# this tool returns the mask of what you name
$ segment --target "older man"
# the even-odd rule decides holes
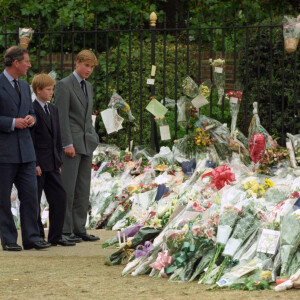
[[[20,209],[22,240],[24,250],[34,249],[41,249],[48,248],[51,244],[41,241],[37,222],[38,208],[35,153],[33,143],[31,138],[30,129],[35,123],[35,117],[31,99],[31,95],[29,85],[18,78],[24,76],[31,66],[28,51],[18,46],[13,46],[6,51],[4,58],[5,71],[0,75],[0,237],[3,250],[12,251],[19,251],[23,249],[17,243],[17,232],[11,210],[11,201],[10,199],[12,187],[14,183],[18,191],[18,196],[20,200]]]

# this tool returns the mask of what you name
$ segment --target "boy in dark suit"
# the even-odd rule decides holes
[[[48,241],[54,246],[58,245],[67,246],[74,246],[76,243],[62,238],[62,232],[66,208],[66,193],[63,186],[60,173],[60,168],[62,164],[62,146],[60,128],[57,108],[48,102],[52,99],[55,82],[48,74],[40,74],[35,76],[32,82],[32,87],[36,95],[36,99],[33,104],[37,119],[36,125],[31,132],[36,154],[36,170],[38,190],[38,198],[40,203],[43,189],[49,204],[49,218],[50,224],[48,237]],[[41,238],[44,239],[45,236],[40,214],[39,213],[38,220]]]

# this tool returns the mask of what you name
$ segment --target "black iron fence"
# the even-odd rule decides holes
[[[241,21],[236,14],[229,19],[224,17],[216,26],[213,16],[208,24],[199,18],[179,20],[177,15],[174,19],[174,26],[167,28],[165,20],[157,24],[153,14],[150,18],[152,23],[147,27],[142,17],[140,24],[122,24],[112,28],[107,22],[107,28],[98,28],[96,16],[92,27],[84,24],[83,28],[75,28],[74,24],[65,27],[62,22],[59,30],[53,30],[52,25],[42,24],[38,18],[28,20],[27,24],[4,20],[0,34],[1,51],[19,42],[19,27],[31,26],[35,31],[29,46],[31,61],[33,66],[27,76],[28,83],[35,73],[46,72],[53,70],[57,72],[57,80],[66,76],[75,68],[75,54],[85,47],[96,52],[99,59],[99,65],[95,70],[91,79],[95,89],[94,109],[100,111],[106,108],[113,91],[118,92],[129,104],[136,119],[135,127],[124,116],[123,130],[107,136],[100,117],[98,115],[96,127],[102,142],[111,143],[124,147],[132,140],[137,144],[151,145],[152,149],[169,143],[160,141],[153,118],[145,109],[150,99],[154,97],[165,105],[171,103],[168,99],[174,100],[175,106],[170,105],[167,119],[171,129],[171,140],[182,137],[189,129],[180,127],[177,121],[178,114],[177,101],[182,95],[182,81],[188,74],[198,84],[209,78],[213,81],[212,68],[209,63],[209,58],[225,58],[226,82],[225,90],[233,89],[237,80],[243,85],[243,95],[238,124],[241,130],[247,135],[247,130],[252,117],[252,102],[258,102],[262,125],[272,134],[280,138],[280,142],[284,144],[286,132],[298,133],[300,108],[299,95],[299,50],[290,54],[285,52],[284,46],[281,20],[271,16],[267,19],[249,23],[247,16]],[[217,93],[214,85],[207,104],[200,112],[220,121],[230,123],[230,118],[228,104],[224,97],[221,105],[217,106]],[[150,75],[152,65],[156,66],[156,77]],[[151,78],[155,79],[155,85],[147,85],[147,79]]]

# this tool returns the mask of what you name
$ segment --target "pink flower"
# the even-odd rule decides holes
[[[299,198],[300,196],[298,192],[299,191],[294,191],[292,194],[293,197],[295,198]]]

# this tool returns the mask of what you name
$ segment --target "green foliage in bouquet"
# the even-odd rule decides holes
[[[295,100],[297,96],[294,99],[294,82],[300,81],[300,73],[295,71],[300,69],[300,51],[290,54],[284,51],[284,41],[281,27],[272,29],[272,40],[271,42],[270,29],[266,27],[262,27],[259,29],[254,29],[249,33],[248,51],[246,51],[246,42],[244,42],[245,47],[241,51],[239,62],[239,71],[241,83],[245,87],[244,94],[246,100],[241,106],[238,124],[245,132],[249,125],[252,109],[252,103],[258,101],[260,119],[263,127],[265,127],[270,134],[280,137],[279,141],[282,146],[285,142],[285,133],[290,131],[294,126],[297,133],[300,127],[299,122],[295,122],[294,116],[295,114]],[[272,23],[281,24],[281,18],[274,18]],[[261,22],[261,25],[269,25],[271,20],[267,19]],[[272,54],[270,52],[270,44],[272,41]],[[282,90],[284,90],[284,96],[282,100]],[[258,72],[260,72],[260,79],[258,79]],[[272,81],[272,86],[270,86],[270,77]],[[271,121],[271,128],[269,128],[269,121]],[[270,59],[270,55],[272,55],[272,60]],[[296,65],[294,71],[294,63]]]

